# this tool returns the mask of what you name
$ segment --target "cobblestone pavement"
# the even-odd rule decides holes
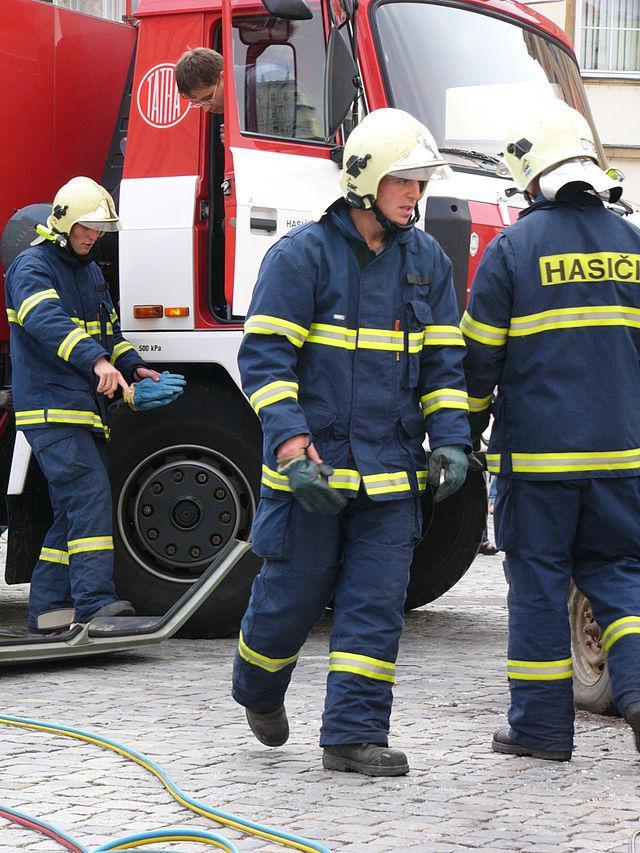
[[[146,651],[119,654],[88,662],[0,670],[4,712],[76,726],[118,740],[156,760],[183,790],[213,806],[322,842],[333,851],[388,853],[396,851],[452,851],[472,849],[548,852],[627,850],[632,833],[640,828],[640,764],[624,721],[579,713],[573,761],[563,764],[494,755],[489,748],[492,731],[503,721],[508,698],[504,662],[506,643],[506,589],[499,557],[478,557],[464,579],[439,601],[409,614],[400,653],[391,742],[409,753],[411,774],[397,779],[375,779],[323,771],[317,741],[326,672],[328,617],[317,627],[304,649],[286,702],[293,730],[285,748],[269,749],[258,745],[246,727],[242,710],[228,696],[234,640],[202,641],[174,640]],[[240,851],[271,851],[285,848],[237,834],[181,809],[156,780],[139,767],[108,751],[60,737],[2,726],[0,730],[0,802],[48,820],[76,837],[90,848],[122,834],[169,826],[202,827],[221,832],[238,844]],[[24,829],[0,820],[0,853],[56,851],[62,848]],[[26,587],[1,587],[0,624],[19,624],[25,620]],[[183,851],[202,850],[202,846],[184,843],[162,847]]]

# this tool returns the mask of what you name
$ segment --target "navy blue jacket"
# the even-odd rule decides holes
[[[499,386],[494,408],[495,421],[488,453],[489,471],[525,479],[558,479],[631,476],[640,473],[640,230],[606,208],[597,197],[583,193],[571,203],[552,203],[541,198],[521,214],[519,221],[497,236],[488,247],[475,275],[468,307],[461,324],[467,345],[465,367],[472,418],[488,412],[494,387]]]
[[[245,333],[238,357],[244,389],[262,422],[264,437],[263,495],[287,497],[288,479],[276,471],[275,451],[282,442],[298,433],[310,436],[323,460],[335,469],[329,483],[355,497],[362,482],[369,497],[379,500],[407,498],[426,489],[425,432],[432,447],[454,444],[470,447],[467,398],[462,369],[464,346],[458,324],[450,262],[433,238],[415,228],[390,235],[382,252],[373,254],[354,226],[345,205],[340,202],[317,223],[309,222],[294,229],[269,250],[263,261],[245,325]]]
[[[131,383],[135,368],[146,365],[131,345],[123,338],[107,286],[98,265],[87,258],[74,257],[68,251],[49,242],[23,251],[6,272],[5,299],[10,328],[10,347],[12,363],[12,389],[17,428],[24,430],[45,426],[73,425],[86,427],[108,437],[108,399],[96,391],[98,381],[92,369],[100,357],[107,357],[120,370],[127,381]]]

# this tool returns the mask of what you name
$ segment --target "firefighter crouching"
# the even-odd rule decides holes
[[[264,458],[261,499],[253,527],[253,549],[264,561],[243,620],[233,676],[233,696],[245,708],[249,724],[257,739],[270,746],[282,745],[290,734],[283,699],[304,641],[331,601],[333,610],[327,689],[320,741],[324,768],[390,777],[408,772],[407,756],[387,746],[395,668],[413,546],[421,531],[420,493],[427,487],[427,462],[422,444],[427,432],[433,449],[428,470],[435,486],[444,475],[436,500],[453,492],[465,481],[470,447],[467,397],[462,373],[463,339],[458,327],[450,261],[430,236],[414,228],[417,204],[431,175],[447,168],[426,128],[402,110],[384,109],[370,113],[347,139],[340,183],[342,196],[317,220],[293,229],[266,254],[246,321],[239,359],[244,388],[263,424]]]
[[[469,305],[461,324],[467,346],[465,366],[474,436],[487,424],[494,386],[499,388],[493,408],[495,420],[487,456],[490,471],[498,475],[495,517],[498,547],[506,551],[509,586],[509,635],[507,671],[511,696],[509,727],[495,732],[494,751],[562,761],[570,759],[573,747],[572,663],[567,598],[571,577],[590,601],[608,657],[614,701],[632,727],[640,749],[640,315],[640,231],[602,203],[619,199],[622,188],[598,167],[593,135],[584,117],[558,100],[514,125],[507,138],[504,159],[518,188],[527,192],[533,204],[487,248],[474,279]]]
[[[40,237],[18,256],[6,273],[6,303],[9,322],[13,397],[17,429],[23,431],[47,480],[53,512],[53,523],[46,535],[30,584],[28,628],[38,633],[38,617],[50,611],[74,607],[76,621],[85,622],[96,615],[113,616],[133,615],[132,604],[117,599],[113,578],[112,510],[110,486],[106,464],[106,441],[109,437],[108,401],[120,387],[132,408],[145,409],[167,404],[182,392],[184,378],[149,369],[130,343],[124,339],[103,275],[93,259],[95,241],[106,231],[115,231],[121,228],[111,195],[90,178],[76,177],[63,186],[56,195],[46,227],[36,226]]]

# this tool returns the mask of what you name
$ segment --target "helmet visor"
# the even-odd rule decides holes
[[[114,232],[122,230],[122,226],[119,219],[113,220],[96,220],[82,219],[75,223],[87,228],[97,230],[103,232]]]
[[[387,174],[388,176],[407,180],[414,180],[422,182],[426,182],[433,177],[444,177],[450,173],[448,165],[441,161],[438,165],[424,166],[405,169],[395,169]]]

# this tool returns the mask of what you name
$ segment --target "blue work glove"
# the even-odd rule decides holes
[[[163,371],[158,382],[148,377],[132,384],[124,395],[125,400],[131,408],[137,411],[145,411],[170,404],[180,396],[183,392],[186,381],[184,376]]]
[[[440,502],[454,493],[462,486],[465,480],[468,468],[468,459],[464,448],[460,446],[442,446],[432,450],[429,458],[428,469],[428,483],[437,488],[434,498],[434,502]],[[444,472],[444,481],[440,482],[441,472]]]
[[[347,498],[329,485],[328,478],[334,471],[329,465],[313,463],[304,452],[294,458],[286,464],[278,466],[278,472],[287,476],[292,493],[294,497],[305,511],[312,513],[335,514],[346,506]]]

